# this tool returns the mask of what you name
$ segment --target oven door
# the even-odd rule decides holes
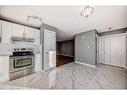
[[[34,56],[17,56],[13,57],[10,57],[10,67],[9,65],[10,69],[10,73],[13,72],[14,72],[25,69],[32,68],[34,67]]]

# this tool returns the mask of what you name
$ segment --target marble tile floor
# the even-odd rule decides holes
[[[28,76],[11,81],[9,81],[5,83],[2,84],[4,84],[12,86],[25,87],[31,88],[34,89],[127,89],[127,70],[111,66],[104,65],[100,64],[95,67],[97,68],[93,68],[78,64],[77,64],[73,62],[65,65],[64,65],[52,70],[50,70],[44,73],[39,72]]]

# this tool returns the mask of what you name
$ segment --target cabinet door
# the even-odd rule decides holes
[[[34,36],[34,29],[30,27],[26,27],[25,25],[25,30],[26,38],[34,38],[33,34]]]
[[[38,44],[39,46],[40,42],[40,30],[36,29],[34,29],[34,34],[35,44]]]
[[[41,58],[41,54],[35,54],[35,71],[37,72],[42,70]]]
[[[105,38],[105,64],[111,65],[109,64],[111,64],[110,61],[110,55],[111,51],[110,53],[111,46],[111,42],[110,44],[111,41],[111,38],[109,37],[110,38]]]
[[[12,25],[12,35],[16,37],[23,37],[24,31],[24,26],[23,25],[13,24]]]
[[[11,38],[12,34],[12,23],[4,21],[2,21],[2,40],[1,38],[2,41],[0,42],[5,43],[10,43]]]

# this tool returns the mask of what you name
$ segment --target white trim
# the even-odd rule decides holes
[[[77,61],[75,61],[75,63],[83,65],[94,68],[97,66],[93,65],[92,65],[85,63]]]
[[[119,34],[115,34],[103,36],[100,37],[108,38],[106,37],[111,37],[122,36],[126,36],[126,33],[121,33]]]
[[[9,81],[9,76],[3,76],[5,77],[0,77],[0,84],[2,82]]]

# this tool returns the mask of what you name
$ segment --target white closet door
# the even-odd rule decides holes
[[[99,37],[99,63],[104,63],[104,55],[105,45],[104,47],[105,43],[104,45],[105,40],[104,37]]]
[[[117,37],[111,37],[111,65],[118,66],[118,61],[117,56],[118,58],[117,54],[118,46],[117,44],[119,43]]]
[[[125,67],[126,57],[126,48],[125,44],[126,46],[125,41],[126,43],[125,39],[126,40],[125,36],[119,36],[118,39],[118,43],[117,48],[118,46],[118,52],[117,50],[118,54],[118,63],[119,61],[118,66],[121,67]]]
[[[111,65],[110,64],[110,52],[111,42],[111,38],[110,37],[106,37],[105,40],[105,64]]]
[[[126,45],[125,47],[126,43],[126,42],[125,38],[126,40],[125,36],[114,36],[116,37],[111,37],[111,65],[112,65],[120,67],[125,67],[126,61]]]

